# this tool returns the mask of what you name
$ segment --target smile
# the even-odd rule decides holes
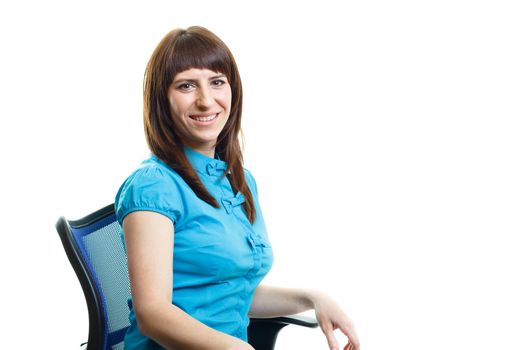
[[[208,122],[213,120],[217,118],[219,114],[220,113],[215,113],[217,114],[208,115],[204,116],[200,115],[190,115],[190,118],[197,121],[202,122]]]

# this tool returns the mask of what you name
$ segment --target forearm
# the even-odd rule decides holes
[[[312,309],[314,306],[315,299],[318,292],[305,289],[298,289],[275,287],[273,286],[259,285],[255,291],[249,313],[250,317],[256,317],[263,318],[284,316],[298,313]]]
[[[179,308],[171,304],[169,305],[149,306],[147,310],[141,313],[137,313],[137,318],[140,330],[142,334],[154,340],[166,349],[173,350],[181,349],[194,350],[208,350],[245,349],[242,341],[231,336],[213,329],[200,322],[187,314]]]

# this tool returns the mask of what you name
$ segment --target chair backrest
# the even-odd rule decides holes
[[[79,220],[68,220],[62,216],[58,221],[56,227],[70,262],[75,271],[80,282],[87,302],[89,318],[89,332],[87,350],[97,349],[110,350],[124,349],[123,342],[125,333],[130,324],[128,319],[129,311],[127,300],[131,297],[125,249],[119,233],[119,226],[115,215],[113,203]]]

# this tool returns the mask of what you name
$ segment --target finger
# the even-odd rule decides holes
[[[325,335],[330,350],[338,350],[339,348],[338,343],[334,335],[334,330],[332,322],[328,320],[323,319],[319,318],[319,324],[321,329]]]
[[[349,326],[350,327],[341,327],[340,330],[347,336],[348,340],[348,345],[349,345],[353,346],[349,349],[357,350],[361,349],[360,348],[360,346],[358,338],[356,333],[353,327]]]
[[[331,350],[338,350],[339,348],[338,342],[334,335],[333,331],[329,330],[331,331],[325,332],[326,339],[327,338],[328,345],[330,349]]]
[[[359,349],[355,347],[352,343],[348,342],[345,346],[343,350],[354,350]]]

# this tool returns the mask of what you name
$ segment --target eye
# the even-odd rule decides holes
[[[175,87],[179,90],[184,91],[189,91],[195,88],[195,84],[194,84],[190,82],[184,82],[179,84]]]
[[[211,83],[213,87],[219,87],[226,84],[227,83],[225,79],[213,79]]]

